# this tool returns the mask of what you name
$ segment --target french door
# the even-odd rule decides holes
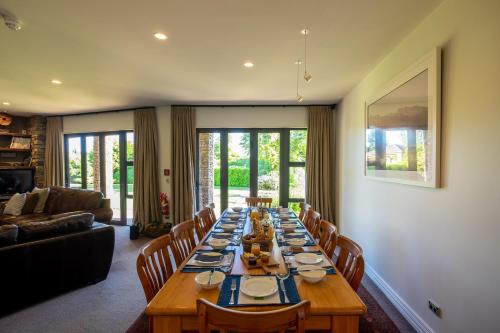
[[[65,186],[71,188],[89,189],[103,192],[104,196],[110,199],[113,212],[113,221],[123,225],[133,220],[133,175],[134,133],[130,131],[120,131],[118,132],[110,132],[66,134],[64,143],[65,151]]]
[[[223,211],[226,207],[239,206],[245,206],[245,198],[249,196],[273,197],[273,206],[280,206],[298,209],[298,203],[305,199],[305,155],[307,130],[303,129],[288,129],[197,129],[197,169],[196,175],[197,205],[198,209],[210,203],[214,203],[218,212]]]

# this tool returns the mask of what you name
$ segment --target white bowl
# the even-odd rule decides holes
[[[232,209],[234,212],[238,212],[238,213],[242,211],[243,209],[243,207],[232,207]]]
[[[206,271],[201,273],[200,273],[195,276],[195,282],[204,289],[208,290],[217,288],[224,280],[225,278],[225,274],[221,272],[217,271],[213,272],[210,285],[208,284],[211,271]]]
[[[302,265],[297,268],[298,274],[307,282],[312,283],[316,283],[322,280],[326,275],[326,270],[320,267],[313,265]],[[310,270],[308,271],[302,271],[304,270]]]
[[[222,250],[226,248],[231,242],[231,241],[227,239],[223,239],[211,238],[208,242],[209,245],[215,250]]]
[[[220,225],[220,228],[224,230],[226,232],[230,232],[234,231],[237,227],[237,225],[235,224],[224,223]]]

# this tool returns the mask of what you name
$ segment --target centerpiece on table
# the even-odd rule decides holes
[[[252,225],[252,229],[251,233],[247,234],[242,237],[242,241],[243,247],[244,252],[251,253],[252,244],[256,243],[260,244],[260,248],[262,251],[271,252],[273,245],[274,230],[271,222],[270,222],[268,213],[266,211],[261,220],[261,215],[258,210],[252,210],[250,213],[250,217]]]

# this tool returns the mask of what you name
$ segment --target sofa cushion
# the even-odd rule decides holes
[[[12,224],[16,224],[28,222],[32,222],[48,220],[49,218],[48,214],[42,213],[31,213],[33,214],[21,215],[17,216],[9,215],[0,215],[0,225]]]
[[[23,208],[26,201],[26,193],[15,193],[9,200],[6,204],[4,209],[3,214],[9,215],[13,215],[17,216],[21,215],[22,211]]]
[[[37,193],[39,194],[39,198],[36,206],[34,210],[35,213],[40,213],[44,212],[44,210],[49,193],[50,189],[48,188],[39,188],[35,187],[32,191],[32,193]]]
[[[48,238],[83,230],[90,229],[94,221],[94,215],[90,213],[81,213],[79,214],[74,214],[50,220],[38,222],[27,222],[19,224],[19,232],[18,241],[22,242]]]
[[[26,201],[22,210],[21,215],[23,215],[32,214],[38,202],[39,198],[39,194],[37,193],[27,193],[26,197]]]
[[[18,235],[18,226],[16,225],[4,225],[0,226],[0,246],[8,245],[16,243]]]
[[[89,190],[75,189],[66,188],[54,186],[50,188],[51,194],[47,203],[45,211],[50,214],[57,214],[81,210],[90,210],[100,208],[101,206],[103,198],[103,193]]]

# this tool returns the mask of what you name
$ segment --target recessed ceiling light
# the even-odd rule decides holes
[[[57,79],[52,79],[51,82],[52,83],[56,85],[61,85],[62,83],[62,81]]]
[[[6,101],[5,101],[1,103],[5,106],[9,106],[12,104],[10,102]]]
[[[166,34],[159,32],[156,33],[155,32],[153,36],[157,39],[160,40],[164,40],[168,39],[168,36]]]
[[[308,35],[310,31],[308,30],[310,29],[307,28],[303,29],[300,31],[302,35]]]
[[[249,61],[248,61],[243,64],[246,68],[250,68],[254,67],[254,63]]]

